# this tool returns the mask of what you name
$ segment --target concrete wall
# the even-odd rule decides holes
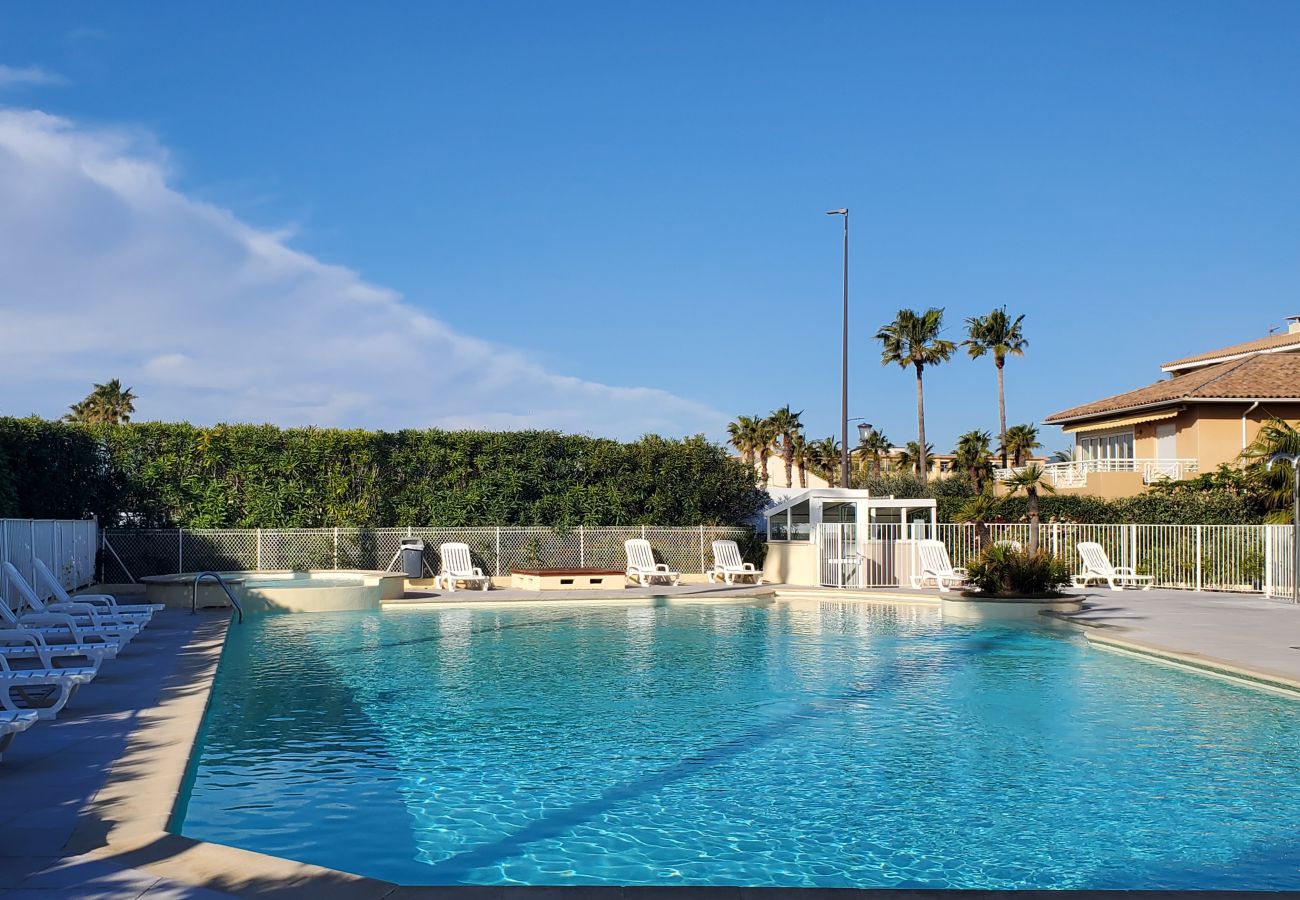
[[[793,484],[787,483],[785,476],[784,459],[778,454],[774,454],[768,457],[768,472],[769,478],[767,486],[785,488],[789,487],[810,489],[817,488],[825,488],[829,486],[827,481],[811,471],[806,471],[806,485],[801,484],[797,465],[791,468],[791,480]],[[756,461],[755,466],[756,477],[761,480],[760,463]]]
[[[1281,418],[1293,425],[1300,423],[1300,405],[1262,403],[1246,416],[1245,441],[1242,436],[1242,418],[1251,403],[1198,404],[1185,415],[1193,416],[1193,425],[1184,433],[1180,423],[1178,455],[1198,458],[1202,472],[1211,471],[1223,463],[1234,461],[1245,446],[1254,441],[1263,423],[1273,418]]]
[[[1106,499],[1114,499],[1137,495],[1146,488],[1142,472],[1089,472],[1085,484],[1080,487],[1057,486],[1056,495],[1081,495],[1094,496]]]
[[[819,566],[817,548],[813,542],[769,542],[764,567],[764,582],[809,586],[817,586],[820,582]]]

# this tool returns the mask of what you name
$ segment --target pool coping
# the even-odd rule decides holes
[[[100,789],[82,812],[78,826],[64,850],[66,856],[83,855],[205,889],[249,897],[300,897],[314,900],[436,897],[457,900],[522,897],[598,900],[619,897],[653,900],[658,897],[772,900],[779,897],[890,900],[949,897],[956,894],[1024,900],[1056,898],[1066,894],[1082,897],[1121,897],[1125,900],[1186,896],[1186,891],[1121,891],[971,890],[892,888],[824,888],[708,886],[605,886],[403,885],[227,845],[187,838],[167,830],[182,794],[229,628],[229,624],[214,634],[191,639],[200,659],[191,670],[171,674],[168,686],[187,688],[169,692],[169,697],[142,717]],[[1220,677],[1232,677],[1255,686],[1277,688],[1278,676],[1110,635],[1092,634],[1085,626],[1088,641]],[[877,602],[935,607],[942,598],[903,594],[804,590],[757,591],[751,597]],[[1205,895],[1278,897],[1278,892],[1206,891]],[[1300,696],[1300,683],[1282,677],[1282,689]],[[574,603],[575,597],[555,597],[557,603]],[[419,606],[445,606],[449,603],[432,603]]]

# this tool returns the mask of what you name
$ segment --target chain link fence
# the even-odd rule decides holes
[[[683,573],[704,573],[713,563],[711,541],[728,538],[743,544],[753,538],[753,530],[742,527],[707,526],[677,527],[649,526],[575,527],[567,528],[527,527],[474,527],[275,529],[108,529],[103,532],[100,581],[107,583],[133,581],[145,576],[186,572],[291,569],[383,570],[391,567],[403,539],[421,539],[425,542],[424,563],[430,574],[439,571],[438,546],[451,541],[468,544],[475,564],[492,575],[507,576],[512,569],[585,567],[625,569],[624,540],[643,537],[650,542],[658,560]]]

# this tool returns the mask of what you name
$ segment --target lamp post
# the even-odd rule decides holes
[[[1300,454],[1275,453],[1269,460],[1267,464],[1267,470],[1271,470],[1276,462],[1289,462],[1293,470],[1293,516],[1292,593],[1293,603],[1300,604]]]
[[[858,422],[856,427],[859,439],[857,447],[862,447],[875,433],[873,426],[871,424],[864,421],[863,417],[856,417],[848,421]],[[852,486],[846,482],[845,487]]]
[[[849,470],[848,412],[848,247],[849,210],[844,208],[827,211],[827,215],[843,215],[843,259],[842,304],[843,325],[842,332],[842,407],[841,411],[842,437],[841,460],[841,485],[846,488],[850,485]]]

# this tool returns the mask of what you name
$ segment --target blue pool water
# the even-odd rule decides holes
[[[1043,629],[944,624],[931,609],[846,603],[649,602],[538,604],[254,617],[231,630],[179,821],[183,834],[405,883],[690,884],[968,888],[1300,888],[1300,702],[1091,648],[1074,634]]]

